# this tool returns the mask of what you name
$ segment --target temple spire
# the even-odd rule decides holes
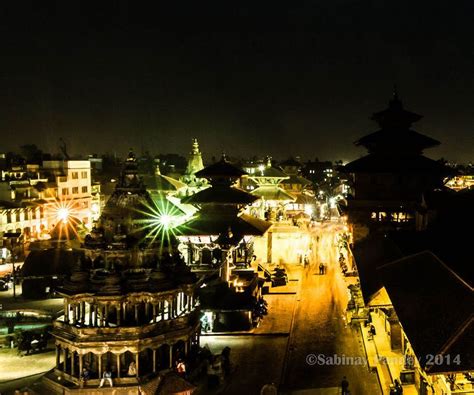
[[[200,155],[199,146],[197,138],[194,138],[192,141],[192,154],[195,155]]]
[[[194,138],[192,140],[192,150],[188,159],[187,167],[185,173],[185,175],[189,176],[193,175],[204,168],[201,153],[199,149],[198,139]]]

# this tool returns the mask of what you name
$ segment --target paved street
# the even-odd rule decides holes
[[[333,365],[312,365],[306,362],[309,354],[321,354],[331,357],[335,354],[341,357],[357,357],[366,358],[358,328],[346,324],[344,314],[348,299],[347,287],[338,265],[335,246],[335,235],[343,226],[336,223],[329,223],[311,230],[314,238],[311,265],[307,268],[294,264],[286,265],[290,279],[298,280],[293,288],[298,295],[284,294],[266,296],[269,301],[269,314],[253,336],[215,336],[202,338],[203,343],[207,342],[214,352],[218,352],[227,345],[231,347],[232,360],[236,367],[228,384],[222,393],[229,394],[258,394],[263,384],[273,382],[278,385],[282,394],[307,395],[323,395],[340,394],[340,382],[345,375],[349,382],[352,395],[376,395],[380,393],[377,377],[364,366],[347,364]],[[327,275],[318,275],[320,262],[327,264]],[[280,333],[272,337],[271,333]],[[282,336],[286,331],[288,336]]]
[[[358,328],[347,325],[344,314],[348,299],[347,287],[341,274],[337,261],[334,236],[339,225],[328,225],[323,229],[314,229],[315,243],[311,266],[304,271],[299,297],[296,308],[293,326],[289,341],[289,348],[281,388],[284,392],[289,393],[293,391],[312,388],[331,388],[338,387],[344,375],[348,378],[352,395],[376,394],[380,393],[376,376],[368,371],[367,367],[344,364],[330,366],[317,364],[313,365],[307,362],[308,354],[330,356],[363,357],[365,356]],[[319,275],[319,262],[324,262],[327,267],[327,274]]]

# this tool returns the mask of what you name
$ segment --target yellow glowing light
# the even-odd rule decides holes
[[[70,214],[68,208],[64,207],[62,207],[58,209],[57,214],[58,219],[64,222],[66,222],[67,221]]]

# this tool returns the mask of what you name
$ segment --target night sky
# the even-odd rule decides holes
[[[251,7],[222,5],[205,6],[199,1],[191,8],[185,3],[176,3],[176,8],[146,9],[127,6],[126,2],[95,2],[95,7],[67,1],[63,6],[46,6],[44,2],[16,3],[14,9],[1,5],[0,110],[0,151],[13,150],[27,142],[35,143],[45,151],[56,152],[60,136],[65,139],[71,153],[114,152],[121,155],[131,146],[137,151],[148,150],[153,154],[172,152],[188,154],[192,137],[198,137],[205,156],[218,155],[223,151],[235,156],[273,155],[276,159],[299,155],[305,158],[350,160],[365,152],[353,146],[352,141],[378,128],[369,115],[386,107],[395,82],[406,108],[425,116],[413,129],[442,141],[442,147],[427,152],[432,158],[442,157],[462,161],[474,160],[474,0],[443,1],[315,0],[283,5],[273,2]]]

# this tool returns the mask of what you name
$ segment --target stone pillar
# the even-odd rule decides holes
[[[65,323],[69,323],[69,306],[67,300],[68,299],[64,299],[64,321]]]
[[[71,371],[71,376],[74,376],[75,371],[74,366],[75,359],[74,358],[74,351],[72,351],[70,356],[71,366],[70,373]]]
[[[189,339],[187,339],[184,343],[184,353],[186,357],[188,354],[188,345]]]
[[[153,322],[156,322],[157,315],[157,311],[156,304],[153,304],[152,306],[152,310]]]
[[[139,352],[136,352],[135,356],[136,370],[136,375],[138,378],[139,374]]]
[[[153,366],[153,373],[156,373],[156,349],[154,349],[152,350]]]
[[[272,263],[272,244],[273,234],[270,230],[268,233],[267,231],[267,263]]]
[[[63,358],[63,368],[62,370],[65,374],[66,372],[66,368],[67,354],[67,350],[66,348],[62,348]]]
[[[117,326],[121,327],[121,304],[119,303],[116,307],[116,318]]]
[[[167,302],[163,301],[161,302],[160,303],[160,307],[161,311],[162,321],[166,320],[165,319],[165,303]]]
[[[60,361],[61,347],[60,345],[56,345],[56,368],[59,369],[60,365]]]
[[[98,354],[98,376],[100,380],[102,377],[102,354]]]
[[[109,308],[109,304],[107,304],[109,303],[105,304],[104,309],[104,326],[108,326],[108,316]]]
[[[74,303],[72,306],[72,324],[75,325],[76,325],[76,306]]]
[[[139,324],[138,317],[138,306],[135,302],[134,307],[134,312],[135,322],[137,326]]]
[[[78,354],[79,362],[79,378],[81,377],[83,368],[83,356],[82,354]]]
[[[117,378],[120,378],[121,377],[120,372],[121,367],[120,364],[120,354],[116,354],[116,360],[117,374]]]
[[[145,302],[145,313],[146,323],[149,323],[149,308],[150,304],[147,300],[147,302]]]
[[[170,345],[169,350],[169,368],[172,369],[173,367],[173,345]]]

